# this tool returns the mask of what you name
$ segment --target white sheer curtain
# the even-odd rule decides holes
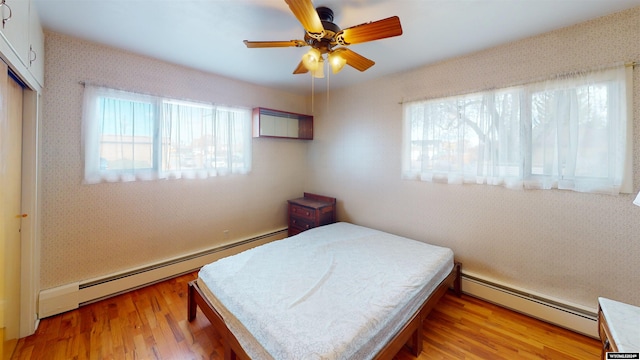
[[[631,191],[631,124],[629,106],[630,68],[622,67],[576,74],[553,80],[516,87],[447,98],[407,103],[403,104],[404,117],[403,144],[403,178],[448,183],[472,183],[502,185],[510,188],[567,189],[584,192],[614,193]]]
[[[406,104],[404,108],[405,115],[405,149],[403,178],[417,178],[427,181],[454,183],[483,183],[516,187],[522,185],[519,105],[520,99],[518,94],[509,91],[478,93],[465,96],[423,102]]]
[[[157,108],[157,101],[154,97],[117,90],[86,85],[84,94],[83,115],[83,147],[85,163],[84,178],[85,183],[149,180],[158,178],[158,174],[155,170],[154,139],[157,131],[156,120],[158,115]]]
[[[162,121],[162,147],[163,151],[161,171],[164,176],[171,178],[192,178],[196,177],[200,178],[233,173],[248,173],[251,167],[251,120],[248,111],[190,103],[172,101],[164,103]]]
[[[614,69],[573,74],[564,79],[554,80],[528,87],[530,101],[531,141],[530,174],[525,182],[525,187],[547,189],[553,188],[568,189],[583,192],[595,192],[617,194],[620,190],[628,193],[631,189],[623,189],[624,178],[631,175],[631,171],[625,171],[626,161],[631,158],[632,142],[627,140],[632,122],[627,111],[627,97],[626,70],[624,66]]]
[[[85,183],[128,181],[170,178],[201,178],[236,173],[245,174],[251,170],[251,111],[247,109],[213,106],[215,105],[174,100],[106,88],[87,85],[85,89],[83,113],[83,148],[85,161],[84,178]]]

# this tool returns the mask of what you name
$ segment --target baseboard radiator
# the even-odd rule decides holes
[[[462,280],[462,291],[467,294],[532,317],[573,331],[594,338],[598,338],[598,334],[596,310],[552,299],[508,286],[499,282],[484,279],[480,276],[463,271]]]
[[[253,247],[287,237],[287,228],[272,232],[226,245],[217,247],[180,257],[92,280],[68,284],[40,292],[38,318],[44,318],[75,309],[81,306],[194,271],[204,265],[221,258],[238,253]],[[594,338],[598,338],[596,310],[551,299],[487,279],[467,271],[463,271],[462,280],[462,289],[464,293],[562,327]]]
[[[197,270],[202,266],[221,258],[276,240],[287,237],[287,229],[285,228],[268,233],[253,237],[229,244],[208,249],[194,253],[103,277],[69,284],[50,289],[42,290],[39,295],[38,318],[44,318],[75,309],[81,306],[130,291],[139,288]]]

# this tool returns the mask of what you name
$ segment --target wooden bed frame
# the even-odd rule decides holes
[[[425,300],[420,308],[386,346],[376,355],[375,359],[392,359],[403,347],[407,346],[414,356],[418,356],[422,351],[422,324],[429,313],[435,306],[448,289],[452,287],[457,296],[461,296],[461,263],[456,262],[451,272]],[[220,336],[223,344],[225,360],[250,359],[236,338],[226,325],[221,315],[217,312],[199,287],[196,280],[188,283],[188,320],[193,321],[196,316],[198,306]]]

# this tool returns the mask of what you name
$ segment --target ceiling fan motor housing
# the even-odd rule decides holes
[[[332,10],[331,9],[327,7],[322,6],[316,8],[316,12],[317,12],[319,16],[321,21],[324,21],[333,22],[334,18],[334,14]]]
[[[318,7],[316,10],[323,26],[324,30],[324,36],[320,39],[314,38],[305,33],[305,40],[311,47],[318,49],[322,53],[330,52],[333,46],[337,44],[335,37],[335,35],[341,31],[341,28],[333,22],[334,14],[330,8],[326,7]]]

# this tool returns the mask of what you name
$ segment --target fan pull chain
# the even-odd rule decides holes
[[[326,69],[325,73],[327,74],[327,78],[326,97],[326,102],[327,112],[329,108],[329,98],[330,80],[330,76],[331,70],[327,61]]]

